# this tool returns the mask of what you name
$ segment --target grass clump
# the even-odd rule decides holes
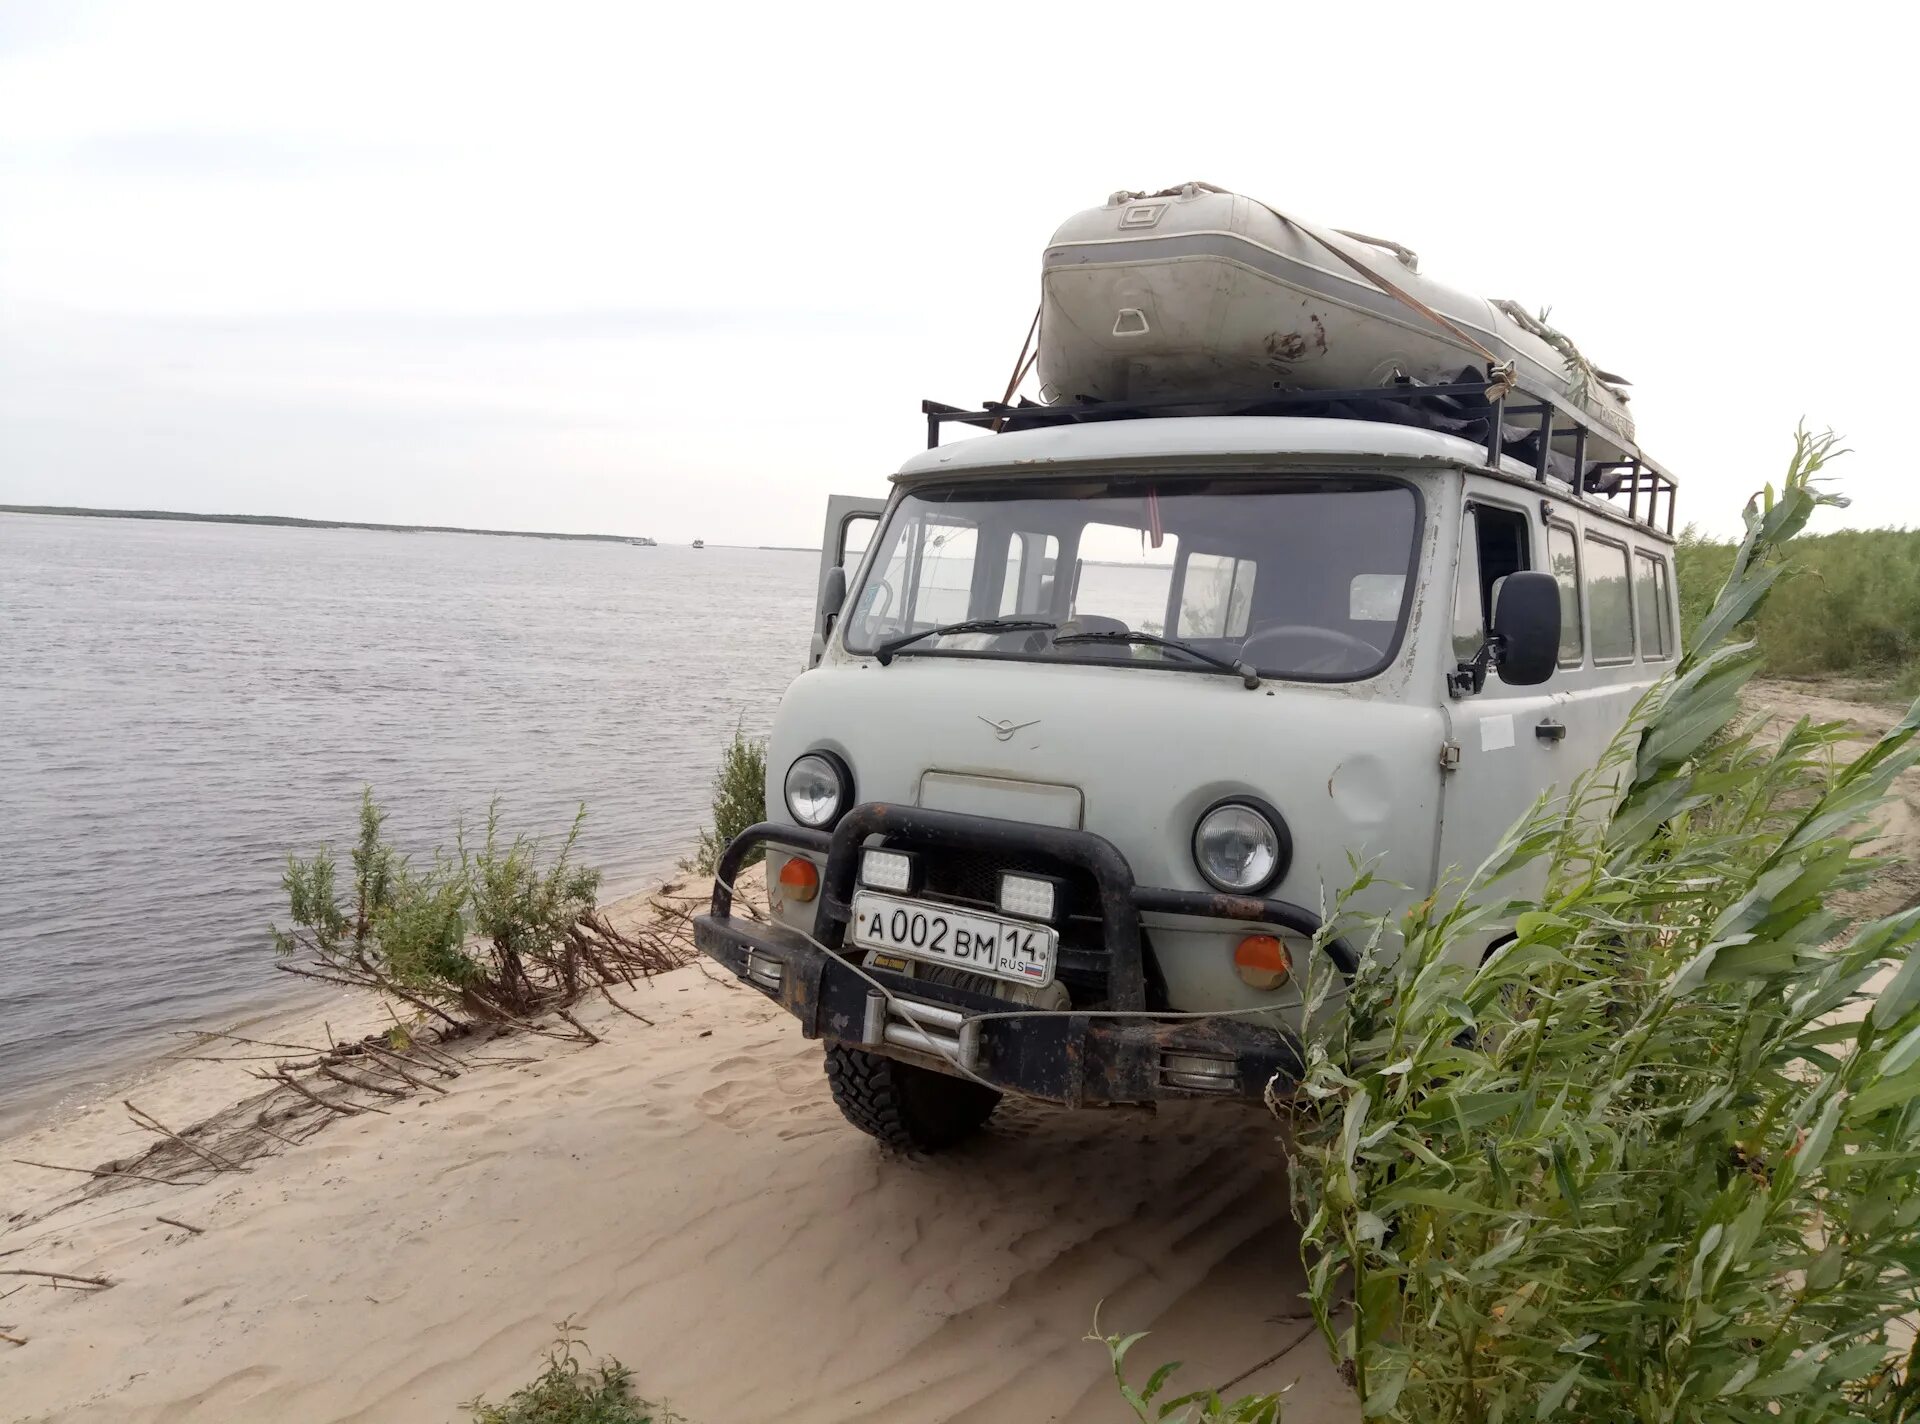
[[[504,836],[497,800],[488,810],[483,839],[472,845],[460,827],[454,847],[418,864],[395,848],[385,836],[386,815],[368,788],[362,793],[357,840],[350,854],[351,884],[341,888],[337,860],[327,847],[304,859],[290,854],[281,882],[288,895],[291,929],[271,929],[283,968],[302,976],[376,989],[458,1029],[464,1020],[515,1020],[549,1009],[562,1009],[585,987],[661,972],[683,962],[685,953],[655,936],[618,933],[596,910],[599,872],[574,860],[585,811],[583,806],[556,848],[528,835]]]
[[[478,1398],[462,1406],[471,1413],[472,1424],[684,1424],[678,1416],[642,1401],[633,1395],[632,1372],[615,1359],[603,1359],[596,1365],[583,1365],[584,1346],[571,1331],[563,1331],[562,1337],[548,1353],[542,1374],[497,1405]]]
[[[1755,644],[1732,642],[1781,578],[1783,548],[1826,497],[1814,483],[1832,442],[1801,435],[1785,485],[1749,507],[1746,531],[1677,671],[1652,690],[1601,762],[1563,795],[1545,794],[1467,882],[1421,901],[1395,922],[1376,921],[1343,1007],[1333,1005],[1333,972],[1317,963],[1307,994],[1314,1033],[1299,1094],[1278,1106],[1291,1119],[1290,1170],[1313,1317],[1367,1419],[1442,1424],[1564,1420],[1574,1424],[1787,1424],[1920,1420],[1920,1351],[1904,1325],[1920,1307],[1920,906],[1854,926],[1835,899],[1870,883],[1879,867],[1860,826],[1902,771],[1920,761],[1920,706],[1859,757],[1840,759],[1845,727],[1801,722],[1773,741],[1739,718],[1738,695],[1762,658]],[[1192,1400],[1141,1417],[1245,1422],[1274,1417],[1267,1400]],[[1500,890],[1524,869],[1544,878],[1545,892],[1511,900]],[[1503,924],[1514,934],[1482,960],[1473,948]]]
[[[712,875],[725,848],[742,830],[765,820],[766,739],[749,737],[737,725],[712,782],[712,828],[700,832],[695,854],[680,862],[682,869],[702,875]],[[754,864],[761,858],[757,851],[746,863]]]
[[[1164,1399],[1175,1373],[1183,1367],[1177,1362],[1162,1364],[1138,1389],[1128,1383],[1123,1364],[1128,1353],[1148,1332],[1137,1332],[1123,1336],[1100,1334],[1097,1309],[1093,1332],[1086,1339],[1106,1349],[1115,1387],[1139,1424],[1257,1424],[1280,1424],[1285,1390],[1257,1396],[1246,1396],[1228,1404],[1212,1389],[1203,1389]]]

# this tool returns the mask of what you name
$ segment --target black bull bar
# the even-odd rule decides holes
[[[1271,925],[1311,938],[1323,928],[1317,914],[1286,901],[1135,885],[1128,861],[1110,841],[1090,832],[886,803],[853,806],[832,833],[770,822],[753,825],[732,840],[719,860],[710,911],[693,920],[697,947],[795,1015],[807,1037],[825,1037],[952,1073],[955,1065],[1006,1090],[1075,1106],[1103,1102],[1143,1102],[1162,1097],[1220,1096],[1259,1099],[1276,1076],[1283,1087],[1297,1080],[1305,1064],[1298,1037],[1286,1030],[1234,1017],[1152,1018],[1148,1010],[1141,912]],[[993,996],[871,967],[856,970],[842,955],[862,848],[872,835],[885,835],[889,847],[1042,857],[1086,871],[1097,889],[1109,984],[1108,1012],[1030,1011]],[[733,885],[749,853],[768,844],[825,856],[814,934],[732,916]],[[1335,936],[1320,946],[1349,978],[1358,962],[1347,942]]]

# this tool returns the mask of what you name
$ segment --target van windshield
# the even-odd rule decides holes
[[[895,503],[844,622],[844,645],[855,653],[872,652],[894,639],[963,621],[998,618],[1045,620],[1059,628],[961,632],[923,638],[901,653],[1068,661],[1211,671],[1178,650],[1106,640],[1072,641],[1070,633],[1150,632],[1291,680],[1348,681],[1380,672],[1397,652],[1409,602],[1422,506],[1412,487],[1382,477],[1237,477],[1091,476],[1015,484],[972,483],[916,489]]]

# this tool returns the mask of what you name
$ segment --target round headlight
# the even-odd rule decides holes
[[[1251,894],[1267,888],[1284,870],[1291,848],[1277,816],[1244,801],[1228,801],[1210,808],[1199,820],[1193,838],[1193,857],[1203,877],[1218,890],[1238,894]]]
[[[833,823],[846,808],[849,798],[850,780],[836,759],[822,753],[809,753],[798,758],[787,771],[784,786],[786,803],[789,811],[801,825],[814,829],[824,829]]]

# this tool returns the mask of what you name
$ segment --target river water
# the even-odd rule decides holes
[[[607,900],[671,872],[707,819],[710,776],[735,724],[760,733],[804,657],[817,556],[795,552],[0,514],[0,1116],[148,1050],[167,1030],[296,995],[300,981],[275,973],[267,927],[286,910],[279,882],[286,853],[351,842],[361,786],[373,785],[397,843],[421,854],[450,841],[457,816],[475,825],[498,794],[505,828],[560,838],[580,801],[589,807],[579,858],[604,869]]]

